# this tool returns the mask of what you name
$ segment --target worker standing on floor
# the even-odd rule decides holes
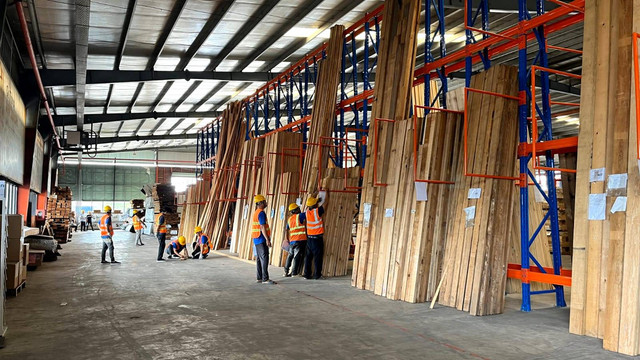
[[[86,211],[82,210],[80,215],[79,218],[81,226],[81,231],[83,231],[83,232],[87,230],[86,221],[86,217],[85,212]]]
[[[93,232],[94,230],[92,222],[92,219],[93,217],[91,212],[88,212],[87,217],[86,215],[87,227],[87,231],[90,226]]]
[[[287,222],[285,235],[290,245],[289,253],[286,261],[284,277],[290,277],[300,274],[303,263],[302,261],[306,250],[307,238],[305,219],[306,218],[305,214],[301,212],[299,206],[295,203],[291,203],[289,207],[290,216]]]
[[[167,229],[164,214],[162,211],[156,216],[156,233],[158,241],[158,246],[157,261],[164,261],[163,256],[163,252],[165,251],[166,239]]]
[[[256,208],[252,218],[252,230],[251,232],[256,254],[257,282],[261,282],[264,284],[274,284],[274,282],[269,279],[268,267],[269,263],[269,247],[271,247],[270,229],[267,220],[267,216],[265,210],[267,203],[265,197],[262,195],[255,195],[254,200]]]
[[[306,203],[307,206],[306,215],[307,242],[304,275],[304,279],[322,279],[322,271],[324,248],[324,243],[323,239],[324,229],[323,219],[324,209],[323,205],[326,205],[328,201],[328,191],[324,199],[313,197],[309,197]],[[314,263],[314,270],[313,275],[311,266],[312,260]],[[323,203],[319,204],[322,199]]]
[[[204,234],[202,229],[200,226],[196,226],[194,230],[196,236],[196,240],[192,245],[192,256],[195,260],[197,258],[201,259],[205,259],[208,255],[212,247],[211,241],[208,236]]]
[[[136,246],[140,246],[144,245],[141,240],[142,234],[143,229],[145,224],[143,219],[141,219],[141,211],[139,210],[134,210],[134,213],[132,219],[133,225],[136,235]]]
[[[113,237],[114,233],[113,229],[111,216],[112,208],[108,205],[104,207],[105,215],[103,215],[99,222],[99,227],[101,232],[101,236],[103,244],[101,255],[101,261],[103,264],[108,263],[106,260],[106,254],[107,248],[109,251],[110,258],[112,264],[116,264],[120,262],[115,260],[114,253]]]
[[[189,256],[186,245],[186,238],[183,236],[179,236],[178,239],[173,241],[167,246],[166,251],[168,255],[168,259],[172,259],[174,256],[178,257],[182,260],[186,260]]]

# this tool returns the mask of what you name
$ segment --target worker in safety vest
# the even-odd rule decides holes
[[[103,264],[108,263],[106,260],[106,252],[108,248],[110,257],[112,264],[118,264],[119,262],[115,260],[114,253],[113,237],[114,233],[112,225],[112,221],[111,216],[112,208],[108,205],[104,207],[105,215],[103,215],[99,222],[99,227],[100,229],[103,246],[101,254],[101,261]]]
[[[144,219],[141,218],[141,214],[142,214],[140,210],[134,210],[134,214],[132,218],[133,226],[136,234],[136,238],[135,238],[137,247],[138,246],[140,246],[144,245],[141,240],[142,234],[143,229],[146,224],[144,223]]]
[[[173,241],[167,246],[166,250],[169,259],[176,257],[178,257],[182,260],[186,260],[189,256],[186,245],[186,238],[183,236],[179,236],[178,239]]]
[[[253,215],[252,220],[251,234],[255,249],[256,256],[257,276],[257,281],[255,282],[266,284],[274,284],[274,282],[269,279],[268,267],[269,257],[269,247],[271,247],[270,229],[267,220],[267,216],[265,210],[267,203],[265,197],[262,195],[256,195],[254,198],[256,209]]]
[[[321,199],[313,197],[309,197],[306,202],[307,208],[305,215],[307,234],[308,239],[307,243],[304,274],[305,279],[322,279],[322,271],[324,248],[323,236],[324,232],[323,216],[324,212],[324,206],[328,200],[328,191],[327,195],[323,202],[320,204]],[[314,261],[314,270],[313,275],[311,265]]]
[[[307,237],[305,221],[305,215],[300,209],[296,203],[291,203],[288,208],[291,215],[288,219],[285,234],[286,238],[290,245],[289,252],[286,262],[284,277],[290,277],[300,274],[302,269],[304,254],[306,250]]]
[[[164,214],[165,213],[161,212],[156,216],[156,234],[158,241],[158,246],[157,261],[164,261],[163,257],[163,253],[165,249],[167,229]]]
[[[193,242],[192,247],[193,250],[192,255],[193,258],[205,259],[208,255],[212,247],[211,241],[208,236],[204,234],[202,229],[200,226],[196,226],[194,230],[197,237],[195,242]]]

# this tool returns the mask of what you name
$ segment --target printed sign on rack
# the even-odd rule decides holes
[[[246,205],[245,206],[243,210],[243,219],[246,220],[248,216],[249,209],[249,205],[248,204]]]
[[[606,194],[589,194],[589,207],[588,220],[606,220],[605,212],[606,214]]]
[[[285,216],[285,207],[283,204],[281,207],[280,205],[279,216],[281,220],[284,220]]]
[[[416,201],[427,201],[427,184],[424,182],[415,182]]]
[[[473,227],[474,225],[475,214],[476,206],[472,206],[470,207],[464,208],[465,214],[465,227]]]
[[[386,208],[385,211],[385,218],[389,218],[393,217],[394,210],[392,209],[394,208]]]
[[[363,226],[366,228],[370,227],[369,226],[371,214],[371,203],[366,203],[364,204],[363,215],[364,213],[363,222]]]
[[[470,188],[468,192],[468,199],[479,199],[481,195],[482,189],[480,188]]]
[[[596,169],[591,169],[590,172],[590,182],[597,182],[604,181],[605,179],[605,168],[600,168]]]
[[[625,212],[626,211],[627,203],[627,197],[621,196],[617,197],[613,204],[611,209],[611,213],[621,212]]]
[[[616,174],[609,175],[607,183],[607,194],[610,196],[626,196],[626,192],[627,184],[628,177],[626,173]]]

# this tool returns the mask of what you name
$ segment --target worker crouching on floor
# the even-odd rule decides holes
[[[109,251],[110,258],[112,264],[118,264],[119,262],[115,260],[114,253],[113,237],[114,233],[113,229],[111,216],[112,208],[108,205],[104,207],[105,215],[103,215],[99,222],[99,227],[100,229],[103,246],[101,254],[101,263],[105,264],[109,262],[106,261],[106,254],[107,248]]]
[[[304,276],[305,279],[322,279],[322,272],[324,248],[323,236],[324,232],[323,216],[325,208],[321,205],[326,205],[328,201],[328,191],[324,201],[320,204],[321,199],[313,197],[309,197],[306,203],[307,207],[305,216],[307,235],[307,242],[305,263]],[[314,264],[314,271],[312,275],[312,260]]]
[[[305,214],[301,212],[297,204],[293,203],[289,205],[290,216],[287,222],[285,234],[290,245],[289,252],[286,262],[284,277],[290,277],[300,274],[302,269],[304,255],[307,245],[307,237],[305,221]]]
[[[163,257],[163,253],[165,250],[166,237],[167,231],[164,213],[160,212],[156,219],[156,231],[158,242],[158,246],[157,261],[164,261]]]
[[[204,234],[202,228],[198,225],[194,230],[197,238],[195,242],[193,242],[192,247],[193,250],[192,255],[193,258],[206,259],[212,247],[211,241],[208,236]]]
[[[267,203],[265,197],[261,195],[255,195],[254,200],[256,208],[252,218],[252,223],[251,232],[256,254],[257,282],[261,282],[264,284],[274,284],[274,282],[269,279],[268,267],[269,263],[269,247],[271,247],[270,229],[267,220],[267,216],[265,210]]]
[[[135,245],[140,246],[144,245],[142,242],[141,237],[142,239],[142,233],[144,225],[144,221],[141,217],[141,211],[139,210],[134,210],[134,214],[132,218],[133,225],[136,235],[135,239],[137,244]]]
[[[186,260],[189,256],[186,245],[186,238],[183,236],[179,236],[177,240],[172,241],[166,248],[166,252],[168,255],[168,259],[174,258],[174,256],[179,258],[182,260]]]

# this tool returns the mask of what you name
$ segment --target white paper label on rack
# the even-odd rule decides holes
[[[605,217],[606,209],[606,194],[589,194],[589,207],[588,220],[605,220],[606,216]]]
[[[468,199],[479,199],[481,195],[482,189],[480,188],[470,188],[468,192]]]
[[[474,226],[474,223],[476,206],[472,206],[470,207],[464,208],[465,214],[465,227],[470,227]]]
[[[365,228],[369,227],[370,218],[371,212],[371,203],[365,203],[364,206],[363,211],[364,215],[363,220],[363,225]]]
[[[605,168],[600,168],[596,169],[591,169],[590,172],[590,182],[595,182],[604,181],[605,179]]]
[[[424,182],[415,182],[416,200],[417,201],[427,201],[428,197],[427,196],[427,184]]]
[[[319,191],[317,197],[322,200],[321,201],[319,205],[323,205],[325,201],[326,197],[326,191],[322,190],[324,191]]]
[[[611,213],[621,212],[625,212],[626,211],[627,203],[627,197],[625,196],[620,196],[618,197],[617,197],[613,204],[611,209]]]
[[[283,205],[284,206],[280,206],[279,212],[279,216],[281,220],[284,220],[285,216],[285,206]]]
[[[301,198],[297,198],[296,200],[296,204],[300,207],[302,207],[302,200]]]
[[[270,212],[270,217],[273,218],[275,217],[275,209],[272,208]]]
[[[249,210],[249,206],[248,204],[246,205],[245,206],[243,210],[243,219],[245,219],[246,221],[248,214]]]
[[[386,208],[385,211],[385,218],[389,218],[393,217],[394,210],[392,209],[394,208]]]
[[[613,174],[608,177],[607,187],[609,191],[610,190],[625,189],[627,186],[627,181],[628,177],[626,173],[622,173],[624,174]]]

